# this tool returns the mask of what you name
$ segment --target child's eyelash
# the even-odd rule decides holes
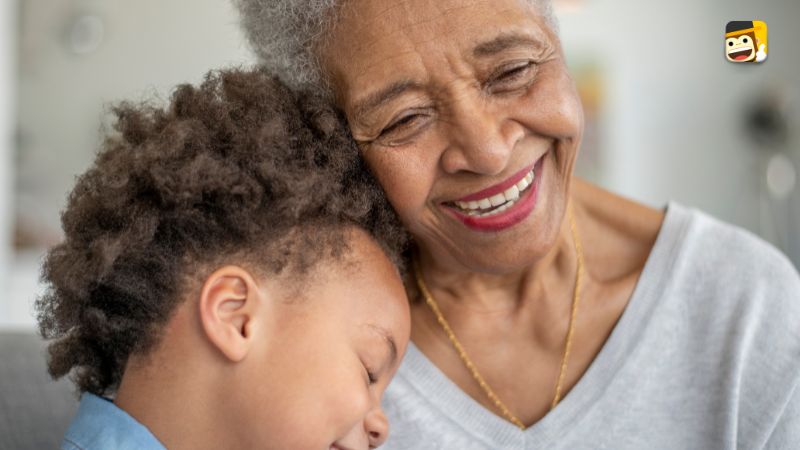
[[[367,373],[369,382],[370,385],[377,383],[378,379],[378,377],[372,372],[368,370],[367,369]]]

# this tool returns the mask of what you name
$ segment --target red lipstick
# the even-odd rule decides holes
[[[457,201],[465,202],[477,200],[490,197],[497,194],[505,191],[513,185],[517,184],[521,180],[531,171],[535,164],[531,164],[517,172],[506,180],[498,184],[456,200]]]
[[[498,213],[481,217],[469,215],[454,207],[442,206],[450,214],[469,228],[475,231],[484,232],[498,232],[514,226],[527,218],[533,211],[537,202],[539,187],[542,179],[543,169],[546,153],[533,166],[534,178],[531,184],[520,196],[513,205]],[[523,178],[531,171],[531,165],[516,174],[504,182],[463,198],[458,201],[470,201],[484,198],[504,191]]]

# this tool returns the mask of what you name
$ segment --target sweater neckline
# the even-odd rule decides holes
[[[645,329],[669,282],[669,276],[678,260],[692,216],[691,210],[671,200],[665,207],[665,215],[655,242],[624,311],[600,351],[576,384],[555,408],[538,421],[523,431],[483,406],[464,392],[424,355],[413,342],[409,342],[404,360],[397,375],[409,383],[441,413],[442,417],[452,421],[481,440],[490,448],[502,448],[527,447],[544,448],[577,424],[601,397],[639,341],[639,337]]]

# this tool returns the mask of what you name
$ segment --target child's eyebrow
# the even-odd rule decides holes
[[[374,324],[368,324],[369,328],[379,334],[387,344],[388,356],[385,363],[384,368],[388,368],[393,366],[396,362],[398,357],[398,352],[395,340],[391,332],[387,329],[381,326]]]

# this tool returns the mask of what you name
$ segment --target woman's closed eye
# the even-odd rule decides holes
[[[382,129],[375,140],[379,145],[390,146],[398,146],[406,144],[427,128],[428,125],[432,123],[435,116],[432,112],[432,108],[416,108],[404,112]],[[537,64],[533,61],[528,60],[504,66],[484,84],[490,93],[500,94],[514,92],[526,88],[532,83],[536,73]]]
[[[526,61],[523,63],[518,63],[500,70],[498,74],[490,78],[485,87],[492,93],[503,93],[525,88],[529,86],[533,80],[536,70],[536,64],[532,61]]]
[[[423,110],[414,110],[401,115],[380,131],[377,139],[382,145],[393,146],[401,145],[412,139],[430,123],[433,115]]]

